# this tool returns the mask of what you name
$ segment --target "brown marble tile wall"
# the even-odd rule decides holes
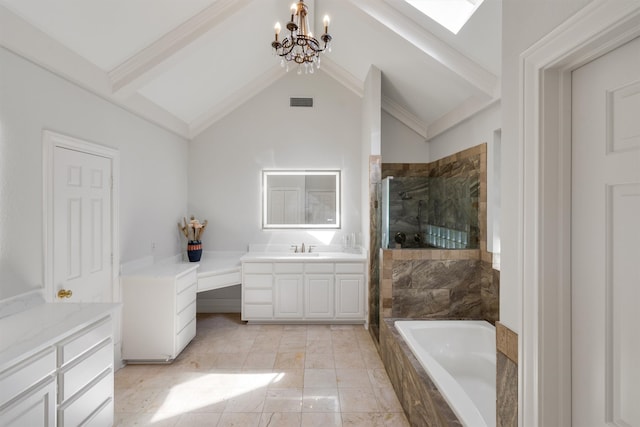
[[[370,228],[369,232],[370,238],[369,252],[370,256],[369,265],[369,281],[368,285],[369,289],[369,329],[376,345],[378,344],[380,309],[379,305],[380,291],[379,287],[380,273],[380,263],[378,250],[381,246],[380,237],[380,233],[375,231],[380,229],[381,213],[378,207],[378,200],[380,200],[381,182],[381,156],[369,156],[369,198]]]
[[[482,260],[480,250],[382,250],[380,256],[381,272],[379,302],[381,318],[429,318],[482,319],[495,323],[499,315],[499,272],[492,269],[490,264]]]
[[[380,324],[380,351],[383,362],[395,391],[411,426],[418,427],[445,427],[462,425],[437,388],[404,341],[399,335],[393,324],[394,319],[388,319]]]
[[[518,338],[517,334],[496,321],[496,362],[497,366],[496,375],[496,395],[497,403],[496,407],[497,419],[497,427],[517,427],[518,423]]]

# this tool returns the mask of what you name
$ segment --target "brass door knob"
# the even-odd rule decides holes
[[[62,299],[65,298],[70,298],[72,295],[72,291],[70,290],[60,289],[57,294],[58,298]]]

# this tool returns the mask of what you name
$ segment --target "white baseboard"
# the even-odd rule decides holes
[[[197,313],[241,313],[241,298],[227,299],[209,299],[197,298]]]

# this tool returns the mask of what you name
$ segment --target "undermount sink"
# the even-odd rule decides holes
[[[294,252],[289,254],[296,257],[314,257],[319,256],[319,253],[317,252],[312,252],[314,253],[308,252],[303,252],[305,253],[299,252]]]

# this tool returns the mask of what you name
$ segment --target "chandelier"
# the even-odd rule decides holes
[[[312,35],[309,25],[308,10],[307,5],[301,0],[297,3],[292,4],[291,9],[291,18],[286,27],[290,35],[280,42],[279,37],[281,27],[279,21],[275,26],[275,39],[271,44],[275,54],[281,57],[281,64],[289,72],[289,63],[292,62],[298,64],[298,74],[301,74],[303,66],[306,73],[313,73],[315,68],[320,68],[320,54],[326,50],[331,51],[330,43],[332,38],[328,33],[329,17],[325,16],[323,21],[324,25],[324,32],[320,37],[322,44]]]

